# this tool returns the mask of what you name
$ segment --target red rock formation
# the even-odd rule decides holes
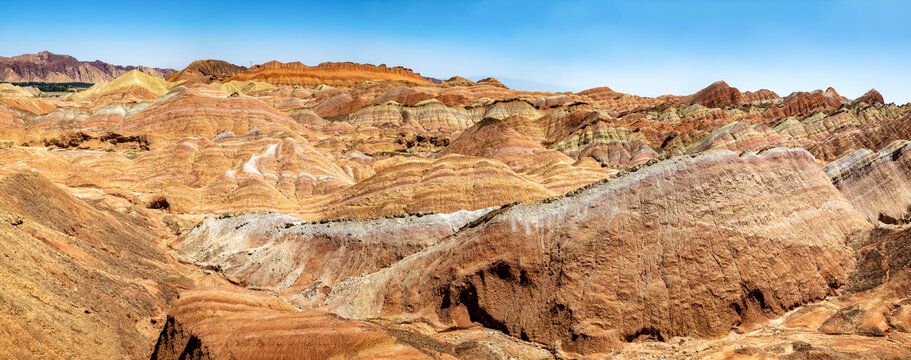
[[[167,80],[173,82],[180,81],[210,83],[216,81],[225,81],[235,75],[248,69],[245,67],[236,65],[220,60],[207,59],[209,60],[197,60],[188,65],[186,68],[167,77]]]
[[[738,105],[744,102],[744,97],[737,88],[731,87],[723,81],[718,81],[692,95],[687,99],[687,103],[692,104],[699,104],[708,107],[721,107]]]
[[[43,51],[36,54],[27,54],[11,57],[0,57],[0,82],[49,82],[53,83],[74,82],[96,83],[110,81],[123,74],[133,70],[138,70],[153,76],[163,78],[175,72],[175,70],[144,67],[110,65],[98,60],[92,62],[80,61],[70,56],[54,54],[47,51]]]
[[[828,88],[826,92],[819,91],[809,92],[800,92],[794,93],[783,99],[783,103],[779,106],[768,110],[764,115],[768,118],[774,118],[804,115],[819,111],[833,110],[842,106],[847,100],[839,96],[832,88]]]
[[[453,154],[458,154],[499,159],[507,163],[511,161],[519,161],[537,151],[545,150],[543,146],[518,132],[501,119],[487,118],[477,123],[465,131],[448,146],[439,153],[440,155]]]
[[[742,93],[744,103],[748,104],[757,105],[773,103],[781,99],[775,92],[765,89],[761,89],[755,92],[746,91]]]
[[[250,80],[266,82],[277,85],[297,85],[310,87],[321,84],[344,87],[351,87],[360,82],[372,80],[396,80],[411,84],[429,84],[432,82],[409,69],[401,67],[388,67],[384,65],[376,66],[368,64],[359,64],[347,62],[343,63],[324,63],[311,67],[298,62],[292,63],[283,63],[272,61],[261,65],[256,65],[228,79],[241,81]]]
[[[885,104],[883,97],[877,90],[871,89],[860,97],[854,100],[854,103],[860,103],[875,104],[873,103]]]

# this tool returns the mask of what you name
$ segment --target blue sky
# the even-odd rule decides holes
[[[216,58],[247,66],[272,60],[305,62],[350,61],[403,66],[436,78],[494,76],[522,90],[577,90],[606,85],[614,90],[649,96],[692,93],[719,79],[743,90],[771,89],[784,96],[791,91],[833,87],[847,97],[856,97],[875,87],[891,102],[911,102],[911,1],[581,1],[477,1],[473,2],[415,1],[261,1],[153,2],[95,1],[33,2],[0,0],[0,57],[47,50],[72,55],[82,60],[100,60],[121,65],[145,65],[180,69],[195,59]]]

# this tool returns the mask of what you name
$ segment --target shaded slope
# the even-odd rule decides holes
[[[105,359],[131,357],[149,353],[163,321],[168,302],[176,296],[177,290],[190,284],[159,246],[158,239],[166,234],[162,226],[139,213],[117,212],[101,204],[91,204],[73,197],[39,175],[32,173],[0,176],[0,235],[3,239],[4,254],[0,266],[3,289],[0,293],[0,312],[11,316],[0,316],[0,358],[82,358]]]

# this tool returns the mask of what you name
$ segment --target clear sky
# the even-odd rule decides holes
[[[115,64],[182,68],[195,59],[215,58],[246,66],[272,60],[301,62],[312,65],[325,61],[350,61],[403,66],[436,78],[494,76],[517,88],[532,90],[578,90],[607,85],[614,90],[648,96],[692,93],[719,79],[742,90],[771,89],[784,96],[792,91],[833,87],[845,96],[854,98],[875,87],[891,102],[911,103],[911,1],[669,1],[347,1],[213,1],[197,2],[69,1],[55,2],[0,0],[0,57],[45,50],[72,55],[81,60],[101,60]]]

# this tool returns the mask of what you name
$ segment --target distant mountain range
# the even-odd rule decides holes
[[[122,66],[109,64],[99,60],[91,61],[80,61],[71,56],[55,54],[47,51],[43,51],[36,54],[26,54],[10,57],[0,57],[0,82],[43,82],[56,83],[77,82],[94,83],[110,81],[123,74],[132,70],[138,70],[149,75],[162,78],[166,77],[176,72],[176,70],[170,69],[153,68],[142,66]]]

